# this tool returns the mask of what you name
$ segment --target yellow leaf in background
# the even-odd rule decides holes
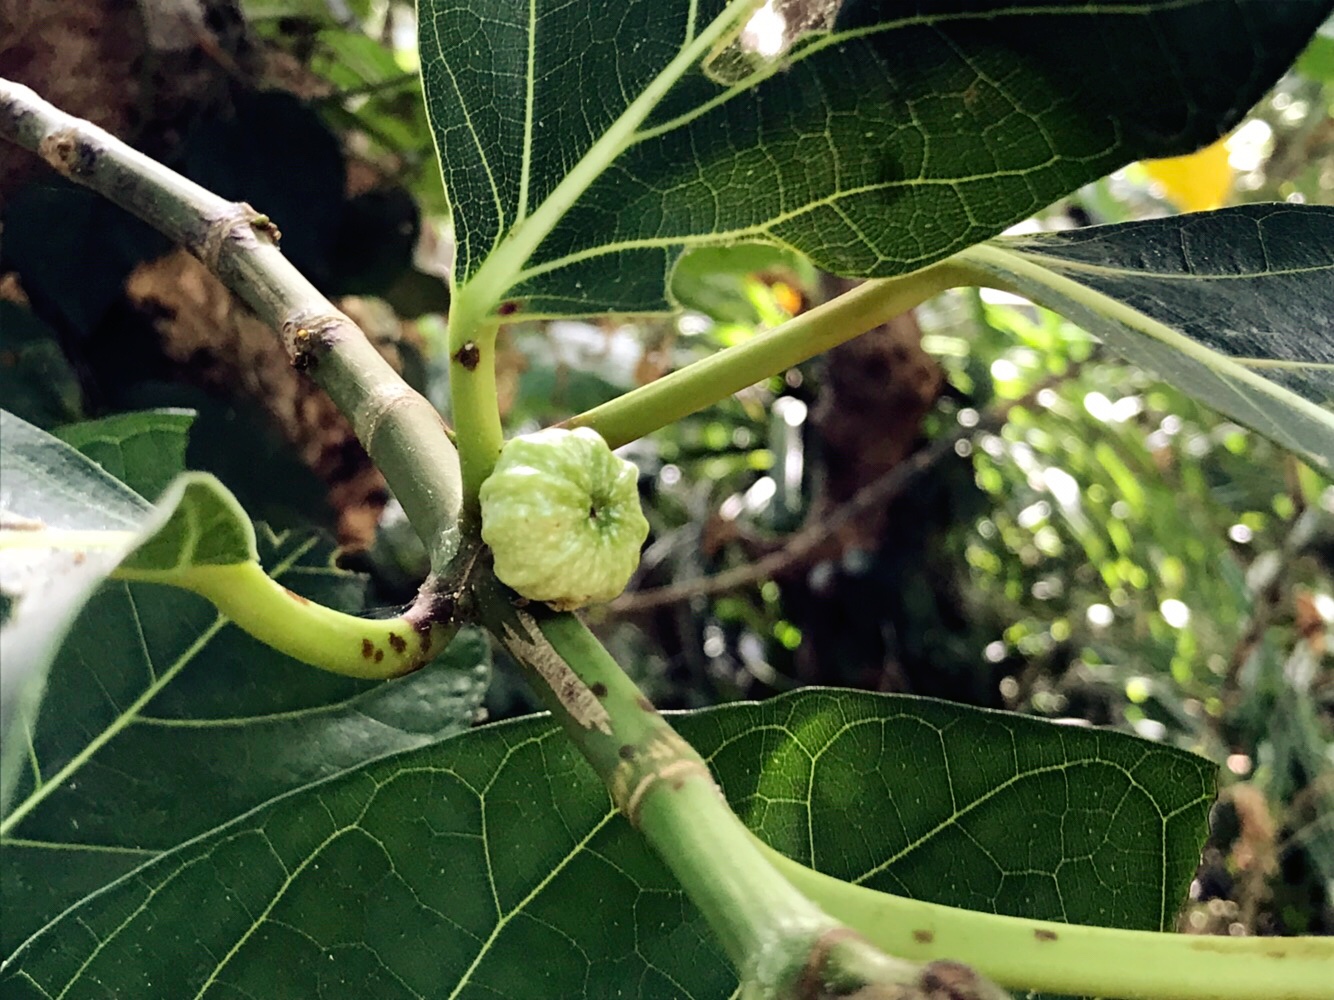
[[[1234,173],[1229,163],[1229,152],[1223,139],[1192,154],[1173,158],[1143,161],[1142,165],[1149,177],[1160,186],[1164,197],[1184,212],[1205,211],[1221,207],[1232,190]]]

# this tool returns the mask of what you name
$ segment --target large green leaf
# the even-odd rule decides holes
[[[294,662],[242,634],[199,597],[165,587],[109,583],[92,592],[118,562],[146,571],[261,558],[286,587],[328,606],[355,613],[365,610],[365,580],[332,568],[332,546],[308,534],[258,537],[228,493],[210,476],[181,475],[156,509],[65,443],[7,415],[0,415],[5,499],[11,526],[0,527],[0,583],[20,594],[3,628],[5,673],[22,666],[31,680],[18,709],[5,718],[6,810],[0,829],[6,916],[0,931],[3,953],[61,910],[130,868],[283,792],[391,751],[417,746],[467,725],[480,701],[490,652],[478,633],[465,632],[437,663],[399,682],[377,685],[334,676]],[[136,485],[149,487],[180,471],[189,420],[179,413],[129,414],[61,431]],[[78,530],[79,545],[70,549],[61,539]],[[50,547],[26,545],[49,534]],[[148,537],[124,562],[126,548]],[[43,698],[41,679],[53,656]],[[11,647],[13,630],[23,642]]]
[[[141,868],[47,926],[6,963],[0,985],[9,996],[93,996],[547,997],[725,997],[736,984],[708,929],[640,838],[611,810],[605,791],[558,728],[544,717],[486,728],[386,759],[285,796]],[[990,911],[1129,927],[1160,928],[1169,923],[1195,864],[1212,790],[1208,761],[1132,738],[918,699],[808,690],[760,705],[731,706],[680,719],[680,731],[710,759],[737,810],[764,838],[795,858],[865,885]]]
[[[1131,160],[1184,152],[1212,140],[1235,124],[1295,57],[1334,5],[1330,0],[935,0],[845,0],[833,31],[791,40],[790,50],[734,85],[721,84],[702,69],[725,5],[734,28],[746,5],[710,0],[424,0],[418,5],[424,86],[457,232],[456,282],[466,283],[496,248],[513,255],[487,285],[487,295],[510,291],[527,313],[581,313],[664,309],[666,278],[683,246],[720,241],[773,240],[798,248],[830,271],[886,277],[919,268],[993,235],[1062,195]],[[527,258],[528,238],[540,240]]]
[[[1161,376],[1185,392],[1329,471],[1334,470],[1334,395],[1334,208],[1296,205],[1255,205],[1213,212],[1038,236],[1008,238],[968,251],[962,258],[977,269],[982,282],[1009,288],[1050,307],[1104,340],[1112,349]]]

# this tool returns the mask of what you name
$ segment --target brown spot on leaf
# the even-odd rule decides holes
[[[511,300],[501,304],[496,313],[501,316],[510,316],[517,312],[519,307],[519,302]]]
[[[376,649],[374,655],[374,662],[379,663],[384,659],[384,651],[381,649]]]
[[[403,638],[396,633],[390,632],[388,639],[389,644],[397,654],[401,654],[405,651],[407,643]]]
[[[453,355],[453,359],[469,372],[475,370],[480,360],[480,349],[474,341],[468,341]]]
[[[363,639],[362,642],[361,651],[363,658],[370,659],[373,657],[376,651],[373,642],[368,639]]]
[[[926,929],[918,929],[913,931],[913,937],[915,941],[921,944],[929,944],[934,941],[934,933]]]
[[[636,753],[635,746],[628,744],[623,744],[618,749],[618,755],[622,760],[629,761],[633,759]]]
[[[1058,933],[1047,929],[1039,928],[1034,930],[1034,936],[1037,941],[1054,941],[1058,939]]]

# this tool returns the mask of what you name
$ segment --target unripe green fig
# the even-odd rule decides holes
[[[496,576],[522,596],[565,611],[609,600],[621,593],[635,570],[649,527],[639,505],[636,466],[614,455],[602,437],[587,427],[573,430],[550,428],[506,442],[493,473],[480,488],[483,540],[492,549]]]

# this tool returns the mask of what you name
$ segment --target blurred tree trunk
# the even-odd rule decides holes
[[[991,704],[997,696],[984,671],[979,675],[980,647],[961,609],[955,577],[958,564],[937,551],[940,538],[966,515],[974,490],[970,468],[947,461],[931,471],[919,486],[835,534],[823,551],[784,581],[784,611],[804,638],[796,654],[797,677],[804,683],[848,685],[876,690],[915,692]],[[813,416],[816,492],[807,523],[819,523],[910,456],[923,443],[922,420],[934,406],[945,384],[941,368],[921,346],[921,330],[914,315],[908,312],[828,353]],[[827,297],[843,293],[854,283],[833,277],[826,281]]]

